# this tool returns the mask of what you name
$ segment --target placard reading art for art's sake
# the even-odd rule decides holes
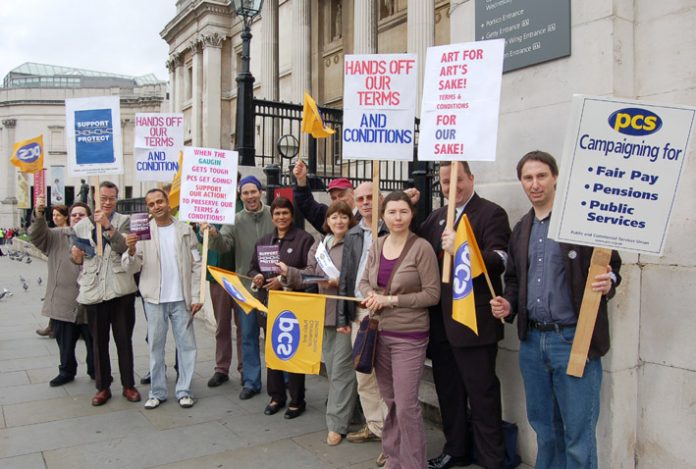
[[[696,109],[687,106],[650,104],[638,101],[578,95],[574,97],[551,222],[549,236],[557,241],[656,255],[661,255],[664,249],[666,234],[688,149],[688,142],[693,130]]]

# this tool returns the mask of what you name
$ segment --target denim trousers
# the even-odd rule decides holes
[[[151,384],[149,397],[163,401],[167,399],[168,393],[165,370],[165,347],[169,322],[172,324],[172,330],[176,346],[178,363],[178,379],[176,385],[176,400],[186,396],[191,396],[191,384],[197,355],[193,321],[193,317],[183,301],[156,304],[145,302],[145,313],[147,318],[148,340],[150,355],[150,364]]]
[[[538,453],[535,468],[540,469],[562,469],[597,468],[596,428],[599,415],[602,367],[600,358],[587,360],[582,379],[567,375],[566,371],[576,327],[567,327],[557,331],[543,332],[530,327],[526,340],[521,341],[519,359],[525,389],[528,419],[537,436]]]
[[[256,310],[253,310],[247,315],[239,306],[235,304],[235,308],[242,334],[242,353],[243,361],[242,365],[243,381],[243,387],[257,392],[261,390],[261,375],[260,342],[259,342],[260,328]]]

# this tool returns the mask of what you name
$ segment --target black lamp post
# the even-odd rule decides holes
[[[240,164],[244,166],[255,166],[255,151],[253,109],[253,88],[254,78],[250,71],[250,42],[252,37],[251,30],[251,23],[254,17],[260,13],[264,0],[231,0],[230,5],[237,15],[243,19],[244,27],[241,37],[242,41],[242,67],[236,78],[237,86],[236,121],[236,149],[240,156]]]

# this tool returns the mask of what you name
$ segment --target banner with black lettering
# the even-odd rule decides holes
[[[147,181],[171,182],[178,169],[179,152],[183,150],[184,136],[184,118],[182,113],[137,113],[135,117],[134,148],[134,173],[137,181]]]

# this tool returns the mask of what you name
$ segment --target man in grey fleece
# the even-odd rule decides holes
[[[240,180],[239,185],[243,209],[237,212],[234,225],[224,225],[219,232],[210,224],[209,229],[209,249],[223,253],[235,248],[235,264],[240,274],[244,274],[248,271],[257,240],[274,229],[269,208],[262,203],[262,192],[263,188],[261,183],[255,176],[246,176]],[[259,337],[260,331],[256,310],[246,315],[238,306],[235,306],[242,332],[242,354],[244,358],[242,371],[243,387],[239,396],[242,400],[248,399],[261,392],[261,369]],[[250,287],[248,280],[242,280],[249,289]],[[205,229],[206,225],[202,223],[201,228]]]

